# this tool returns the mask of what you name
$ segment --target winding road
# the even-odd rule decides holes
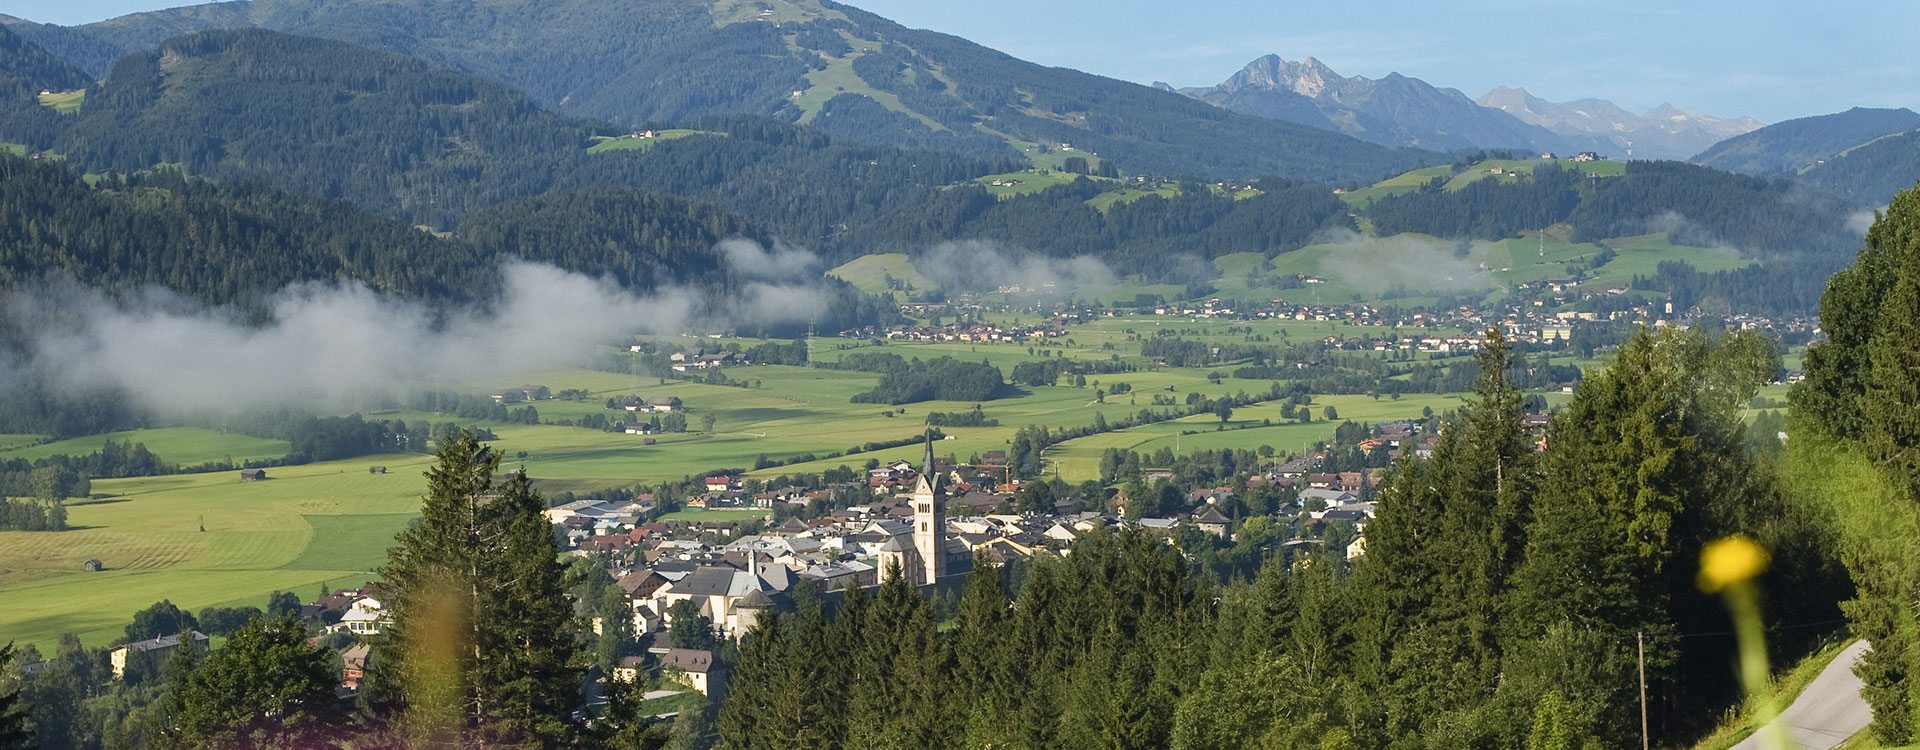
[[[1797,750],[1828,750],[1841,744],[1867,726],[1872,718],[1871,710],[1860,694],[1863,683],[1853,672],[1853,664],[1870,648],[1866,641],[1857,641],[1841,652],[1769,726],[1733,746],[1732,750],[1774,750],[1781,747]],[[1774,728],[1782,730],[1786,743],[1777,747],[1762,740]]]

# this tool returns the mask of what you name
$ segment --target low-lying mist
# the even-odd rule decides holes
[[[777,269],[804,269],[818,264],[810,254],[785,248],[767,249],[731,240],[721,248],[737,276],[763,279],[723,293],[697,288],[668,288],[640,295],[612,283],[542,264],[514,262],[501,266],[502,294],[489,305],[446,311],[420,302],[383,296],[358,283],[307,283],[284,288],[270,299],[266,324],[251,324],[232,309],[202,306],[163,290],[149,290],[120,299],[70,283],[51,283],[13,294],[5,301],[5,314],[30,334],[23,353],[0,368],[76,394],[112,388],[154,413],[234,412],[259,407],[354,408],[370,394],[421,384],[504,384],[530,372],[587,363],[599,349],[637,335],[662,335],[814,320],[825,312],[825,298],[813,277],[780,276]]]
[[[1020,286],[1022,293],[1050,297],[1067,297],[1082,289],[1108,287],[1116,284],[1117,276],[1106,263],[1090,256],[1058,258],[1009,251],[992,242],[967,240],[941,243],[913,260],[917,269],[949,292],[992,292],[1004,287]]]
[[[1458,252],[1459,244],[1428,238],[1400,235],[1382,238],[1369,237],[1344,229],[1323,234],[1315,244],[1329,246],[1320,266],[1323,272],[1363,293],[1376,294],[1398,289],[1420,292],[1446,293],[1488,290],[1497,286],[1497,281],[1486,271]]]

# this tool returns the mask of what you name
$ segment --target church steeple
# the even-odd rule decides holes
[[[914,546],[922,568],[920,584],[932,584],[945,575],[947,570],[944,505],[933,447],[933,436],[930,428],[926,437],[926,452],[913,495],[914,524],[913,531]]]
[[[938,494],[940,489],[939,476],[934,452],[932,431],[929,427],[925,437],[925,455],[919,470],[918,479],[916,486],[916,496],[920,493],[923,488],[930,493]]]

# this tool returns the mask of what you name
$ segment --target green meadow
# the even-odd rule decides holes
[[[38,444],[18,440],[21,436],[0,436],[0,459],[19,459],[34,460],[60,454],[75,455],[96,452],[108,441],[124,443],[144,444],[169,465],[192,466],[213,462],[230,462],[236,464],[249,460],[275,459],[285,456],[291,447],[287,442],[192,427],[166,427],[125,431]]]
[[[86,91],[82,89],[65,92],[46,92],[39,95],[38,100],[41,105],[51,108],[62,114],[71,114],[79,111],[84,102]]]
[[[596,137],[593,144],[587,148],[587,153],[602,153],[618,151],[648,151],[661,142],[699,135],[725,137],[726,133],[688,129],[665,129],[654,131],[653,137],[642,137],[638,135],[628,135],[613,137]]]
[[[93,482],[94,493],[105,498],[69,505],[70,530],[62,532],[0,532],[0,633],[0,639],[35,643],[48,650],[62,632],[74,632],[92,646],[115,639],[134,612],[164,598],[193,611],[208,606],[263,605],[271,590],[290,590],[309,600],[321,584],[358,585],[380,564],[393,535],[417,507],[427,456],[382,456],[268,470],[269,479],[242,483],[236,471]],[[99,558],[106,570],[83,573],[82,562]],[[367,466],[389,465],[389,475],[368,474]]]
[[[865,293],[892,296],[897,300],[904,301],[905,291],[889,289],[886,280],[888,276],[911,285],[914,290],[925,291],[938,289],[938,284],[921,273],[904,253],[886,253],[862,256],[829,270],[826,274],[842,279]]]

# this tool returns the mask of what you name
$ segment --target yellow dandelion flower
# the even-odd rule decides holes
[[[1734,535],[1709,543],[1702,552],[1701,567],[1697,583],[1702,590],[1709,593],[1719,592],[1729,587],[1749,581],[1765,570],[1769,563],[1769,556],[1766,550],[1749,538],[1741,535]]]

